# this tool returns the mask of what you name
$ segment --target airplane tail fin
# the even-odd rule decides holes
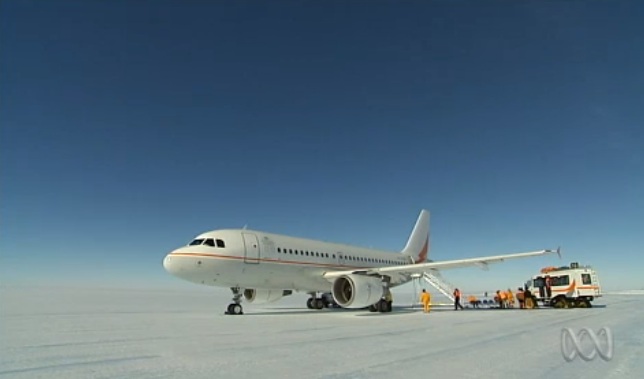
[[[413,259],[414,263],[421,263],[427,261],[429,250],[429,236],[430,238],[429,223],[430,215],[428,211],[423,209],[420,213],[410,236],[405,247],[401,252],[402,254],[410,256]]]

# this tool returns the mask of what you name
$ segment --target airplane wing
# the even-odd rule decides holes
[[[373,275],[417,274],[434,269],[445,269],[476,266],[486,269],[488,264],[502,262],[506,260],[530,257],[556,253],[561,257],[559,248],[556,250],[542,250],[529,252],[501,255],[473,258],[424,263],[393,266],[375,268],[371,268],[326,272],[323,276],[327,279],[334,279],[340,276],[350,274]]]

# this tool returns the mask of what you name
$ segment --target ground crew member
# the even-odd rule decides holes
[[[499,306],[500,309],[504,309],[505,307],[506,296],[504,292],[499,290],[496,291],[498,300]]]
[[[547,298],[550,298],[551,296],[551,278],[549,275],[545,277],[545,281],[546,293]]]
[[[470,305],[471,304],[473,308],[479,308],[480,301],[473,295],[471,295],[468,297],[468,301]]]
[[[511,290],[511,289],[508,288],[508,291],[506,292],[508,305],[509,308],[513,308],[514,306],[515,301],[514,296]]]
[[[461,293],[459,289],[457,288],[456,288],[453,293],[454,299],[454,309],[455,311],[459,309],[457,308],[464,309],[460,302]]]
[[[424,289],[423,288],[420,298],[420,300],[424,307],[424,313],[429,313],[430,311],[430,305],[431,297],[429,293]]]

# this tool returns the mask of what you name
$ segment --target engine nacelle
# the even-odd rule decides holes
[[[335,302],[342,307],[347,308],[364,308],[374,304],[380,300],[384,294],[384,288],[380,278],[361,275],[344,275],[337,278],[334,282],[332,292]]]
[[[262,304],[274,302],[280,299],[284,296],[291,295],[292,291],[288,290],[278,290],[270,289],[272,290],[260,289],[244,289],[243,295],[246,301],[250,303],[258,304]]]

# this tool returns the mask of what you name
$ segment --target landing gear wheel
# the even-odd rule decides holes
[[[383,299],[381,299],[376,305],[378,311],[382,313],[387,313],[392,311],[392,303]]]
[[[372,312],[378,312],[379,309],[378,306],[379,303],[375,303],[377,304],[373,304],[369,306],[369,311]]]
[[[242,315],[243,313],[243,309],[241,305],[241,304],[232,303],[231,305],[230,303],[227,309],[226,314],[233,315]]]
[[[307,308],[312,309],[320,310],[324,308],[326,305],[325,299],[312,297],[307,300]]]
[[[243,309],[240,303],[241,301],[242,296],[242,292],[240,288],[238,287],[231,287],[231,291],[233,292],[233,303],[229,304],[225,313],[225,314],[234,315],[239,315],[243,314]]]

